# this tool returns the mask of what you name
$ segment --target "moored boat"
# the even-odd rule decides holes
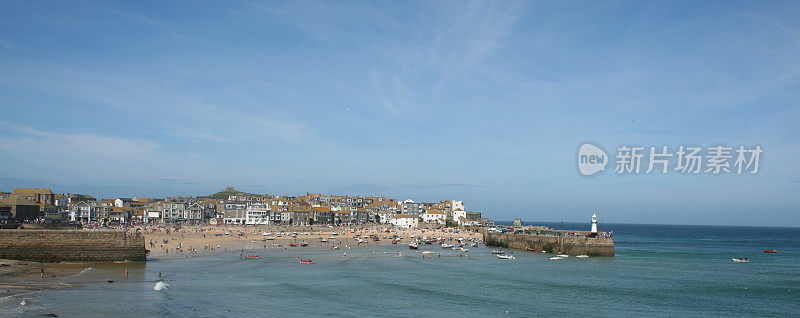
[[[491,250],[491,254],[503,254],[506,253],[502,250]]]
[[[412,242],[408,244],[410,249],[418,249],[418,244],[416,242]]]
[[[733,261],[739,263],[746,263],[750,261],[748,258],[732,258]]]
[[[589,256],[587,255],[577,255],[576,258],[589,258]]]
[[[778,253],[777,250],[766,249],[762,250],[766,253]]]
[[[516,258],[512,255],[508,255],[502,254],[504,255],[495,255],[500,259],[513,260]]]
[[[304,259],[300,259],[299,263],[300,262],[302,264],[315,264],[315,261],[309,259],[305,260]]]
[[[246,256],[245,255],[245,259],[257,259],[261,257],[258,255],[252,254],[250,254]]]

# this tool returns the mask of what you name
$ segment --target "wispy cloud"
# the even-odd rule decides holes
[[[0,149],[11,153],[33,155],[44,157],[71,156],[78,153],[80,157],[97,158],[104,160],[112,160],[124,158],[131,158],[151,155],[159,149],[158,144],[149,140],[121,138],[91,134],[69,134],[49,132],[30,128],[25,126],[5,123],[0,123],[0,127],[8,133],[0,137]]]
[[[203,100],[200,94],[191,95],[187,93],[197,90],[179,89],[181,80],[138,76],[127,70],[111,73],[51,65],[39,65],[33,67],[49,74],[45,79],[35,75],[39,72],[22,72],[14,80],[0,77],[0,83],[46,93],[88,101],[98,104],[100,108],[114,108],[156,119],[174,118],[159,128],[166,130],[167,134],[188,139],[217,142],[269,137],[291,142],[299,142],[314,134],[313,128],[301,122],[280,117],[274,110],[279,109],[281,105],[273,105],[248,99],[243,96],[236,97],[237,92],[225,92],[232,95],[230,99],[219,104]],[[242,103],[248,104],[249,108],[243,108]]]
[[[146,178],[154,173],[166,173],[176,167],[168,162],[174,162],[176,158],[169,155],[156,143],[150,140],[83,133],[65,133],[39,130],[24,126],[5,123],[0,123],[0,131],[4,132],[0,138],[0,152],[4,153],[4,169],[14,169],[4,171],[5,176],[28,177],[52,180],[50,182],[64,182],[72,178],[84,180],[105,180],[117,178],[131,181]]]
[[[525,12],[522,3],[514,2],[491,1],[493,2],[469,2],[466,6],[452,7],[441,7],[433,11],[433,22],[416,31],[423,34],[426,41],[416,42],[408,48],[403,48],[403,43],[399,43],[389,51],[385,51],[385,60],[393,63],[372,71],[370,75],[370,82],[384,108],[392,115],[409,114],[413,111],[437,106],[441,99],[440,91],[454,80],[464,80],[481,68],[484,61],[497,53],[508,39],[514,28]]]

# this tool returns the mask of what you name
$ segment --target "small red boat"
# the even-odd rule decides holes
[[[766,253],[779,253],[775,250],[772,250],[764,249],[763,251]]]
[[[312,260],[305,260],[301,259],[299,262],[302,264],[314,264],[316,263]]]
[[[290,243],[289,246],[293,247],[297,247],[299,245],[296,243]]]
[[[258,255],[251,254],[249,255],[248,255],[244,258],[249,259],[257,259],[261,257]]]

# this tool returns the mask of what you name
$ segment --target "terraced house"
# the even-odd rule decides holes
[[[73,195],[61,196],[58,202],[68,202],[69,221],[88,223],[94,222],[101,223],[155,222],[164,223],[198,223],[254,225],[352,225],[371,223],[382,223],[405,227],[417,226],[419,222],[442,224],[451,219],[455,208],[457,212],[456,219],[474,220],[481,215],[463,211],[463,201],[441,201],[434,203],[418,202],[408,199],[404,201],[378,196],[357,196],[327,195],[316,193],[307,193],[303,196],[280,196],[247,194],[228,187],[224,192],[202,197],[178,197],[162,199],[139,198],[135,197],[129,198],[105,199],[95,202],[93,197],[82,195]],[[56,196],[48,189],[17,189],[16,192],[46,203]],[[40,213],[49,209],[37,203]]]

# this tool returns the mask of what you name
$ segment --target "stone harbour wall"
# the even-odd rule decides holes
[[[597,237],[593,238],[584,236],[555,236],[532,234],[492,233],[484,230],[484,241],[487,245],[504,246],[514,249],[524,249],[529,248],[538,251],[545,251],[549,253],[556,253],[561,252],[565,254],[572,255],[609,256],[614,256],[614,240],[611,238],[603,238]]]
[[[127,236],[124,231],[104,230],[57,230],[1,229],[0,234],[0,259],[4,259],[45,262],[59,262],[64,261],[87,262],[140,261],[146,260],[144,237]]]

